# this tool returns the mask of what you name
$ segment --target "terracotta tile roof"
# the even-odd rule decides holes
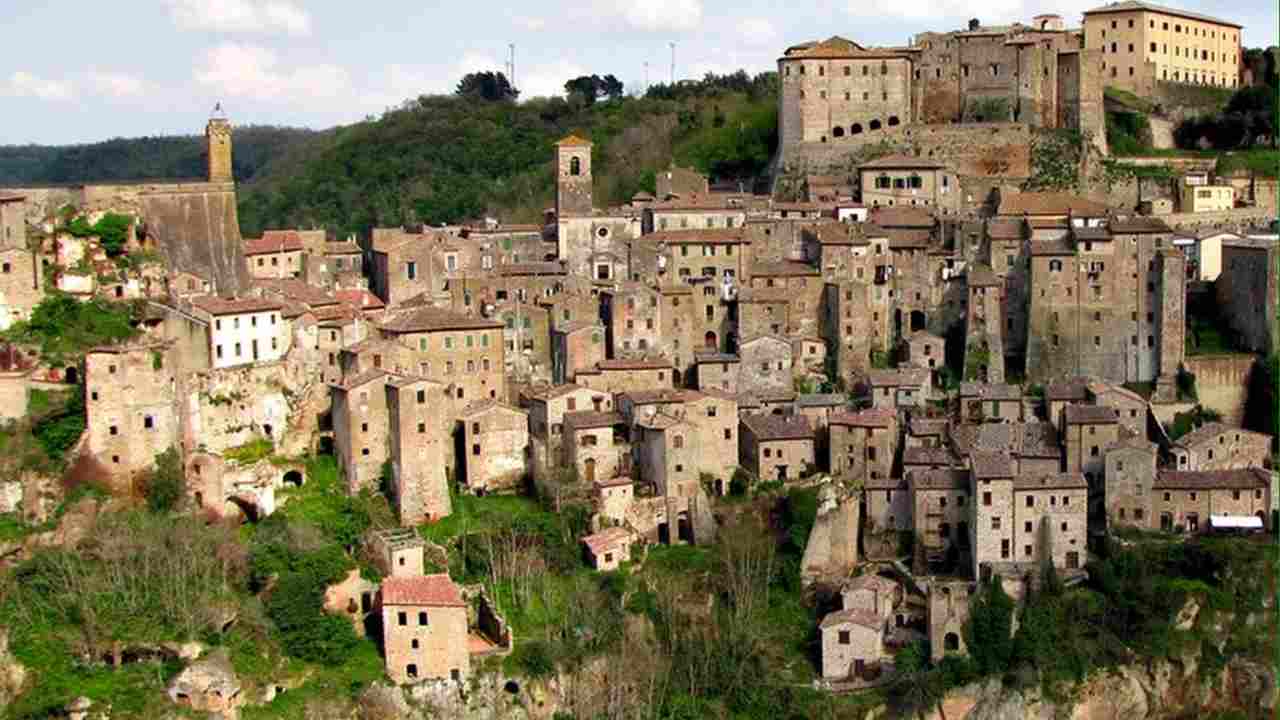
[[[1153,485],[1153,489],[1269,489],[1271,481],[1270,475],[1266,470],[1258,468],[1205,471],[1159,471]]]
[[[599,557],[605,553],[630,543],[632,538],[631,532],[621,527],[611,527],[597,533],[583,537],[582,542],[586,545],[593,556]]]
[[[1061,449],[1056,428],[1051,422],[1032,422],[1022,424],[1021,441],[1017,453],[1021,457],[1036,457],[1040,458],[1055,457],[1060,457]]]
[[[987,400],[1020,400],[1022,396],[1021,388],[1017,385],[968,382],[962,382],[959,390],[961,398],[979,398]]]
[[[1089,217],[1100,217],[1107,214],[1107,206],[1077,195],[1061,192],[1020,192],[1001,196],[998,214],[1002,216],[1019,215],[1065,215],[1070,214]]]
[[[585,146],[592,145],[590,141],[571,133],[555,143],[558,146]]]
[[[888,228],[892,227],[933,228],[936,222],[935,218],[929,211],[919,207],[907,206],[881,206],[873,209],[870,215],[870,220],[881,227]]]
[[[1113,238],[1110,229],[1102,227],[1094,227],[1078,226],[1071,229],[1072,234],[1077,241],[1111,241]]]
[[[1118,413],[1114,408],[1102,406],[1093,406],[1070,404],[1065,407],[1065,423],[1070,424],[1108,424],[1118,422]]]
[[[870,245],[870,237],[887,237],[886,233],[879,226],[869,223],[837,223],[816,224],[805,227],[804,231],[811,233],[818,243],[825,245],[837,245],[860,246]]]
[[[215,296],[197,296],[190,299],[193,306],[214,316],[263,312],[283,309],[283,304],[276,300],[261,298],[244,297],[238,298],[223,298]]]
[[[669,388],[637,391],[625,393],[619,396],[619,400],[626,398],[636,405],[679,403],[694,401],[701,398],[701,394],[692,390]]]
[[[563,417],[564,423],[568,428],[585,429],[593,429],[625,424],[625,420],[618,412],[577,411],[565,413]]]
[[[424,306],[399,312],[378,326],[386,333],[404,333],[458,330],[500,329],[504,326],[498,321],[469,316],[440,308]]]
[[[384,370],[377,368],[371,368],[355,375],[349,376],[344,378],[339,382],[330,385],[343,390],[350,390],[367,384],[374,381],[384,380],[391,375]]]
[[[874,387],[914,387],[921,386],[927,383],[929,378],[929,371],[922,368],[900,368],[885,370],[871,370],[868,374],[869,383]]]
[[[418,576],[392,576],[383,579],[381,587],[382,605],[404,605],[438,607],[466,607],[459,588],[446,573]]]
[[[385,308],[385,303],[375,295],[368,291],[363,289],[346,289],[334,291],[337,299],[350,305],[355,308],[362,310],[375,310]]]
[[[970,486],[970,471],[965,469],[933,469],[914,471],[910,477],[910,485],[913,492],[924,490],[967,490]]]
[[[970,453],[970,461],[975,479],[981,480],[986,479],[994,479],[1013,478],[1015,474],[1013,460],[1009,453],[997,452],[992,452],[976,450]]]
[[[782,211],[799,211],[804,212],[829,210],[833,209],[834,205],[827,203],[823,203],[803,201],[777,201],[770,204],[771,210]]]
[[[934,169],[945,167],[943,164],[930,159],[902,154],[893,154],[858,165],[859,169],[876,168]]]
[[[296,278],[262,278],[251,281],[254,287],[273,292],[278,293],[287,299],[301,302],[311,307],[338,304],[338,298],[325,289],[307,284],[304,280]]]
[[[1271,437],[1265,434],[1218,422],[1210,422],[1185,434],[1173,443],[1173,445],[1191,450],[1195,446],[1215,442],[1219,434],[1237,434],[1262,438]]]
[[[958,459],[949,447],[941,446],[933,447],[907,447],[903,449],[903,465],[939,466],[943,467],[950,466],[956,463]]]
[[[530,392],[529,397],[536,400],[545,401],[552,400],[572,393],[576,391],[589,391],[589,389],[572,383],[564,384],[534,389]]]
[[[611,360],[602,360],[597,363],[597,369],[604,371],[658,370],[672,369],[672,365],[668,361],[659,359],[615,359]]]
[[[751,276],[815,276],[821,274],[818,269],[809,264],[796,261],[781,261],[777,262],[763,262],[755,263],[751,269]]]
[[[828,424],[855,427],[880,428],[890,428],[896,423],[897,417],[894,411],[886,409],[868,409],[858,412],[845,412],[832,415]]]
[[[843,58],[874,59],[906,58],[906,54],[898,49],[888,48],[866,48],[854,42],[838,36],[834,36],[824,41],[806,43],[788,48],[785,52],[783,60],[802,59],[839,59]]]
[[[791,390],[766,389],[758,392],[756,394],[762,402],[769,403],[784,403],[793,402],[796,397],[796,393]]]
[[[893,592],[899,588],[898,583],[888,578],[869,573],[850,579],[841,589],[841,594],[868,590],[882,592]]]
[[[874,630],[880,630],[884,628],[886,621],[884,617],[864,609],[848,609],[828,613],[821,621],[820,628],[825,629],[851,624]]]
[[[908,424],[908,430],[910,435],[919,437],[930,436],[940,436],[946,433],[949,427],[950,421],[944,418],[912,418]]]
[[[1156,217],[1142,216],[1132,216],[1125,218],[1113,218],[1109,223],[1109,228],[1112,233],[1138,234],[1145,233],[1171,233],[1172,231],[1164,221]]]
[[[597,488],[606,488],[632,485],[633,482],[631,478],[624,476],[619,476],[609,479],[597,479],[592,484]]]
[[[1026,224],[1022,219],[1014,218],[993,218],[987,222],[987,232],[990,238],[1002,240],[1008,239],[1019,240],[1025,237]]]
[[[498,267],[498,274],[505,277],[518,276],[563,275],[567,274],[567,270],[563,264],[557,261],[548,261],[544,262],[533,262],[502,265]]]
[[[838,393],[810,393],[799,395],[796,399],[797,406],[802,408],[807,407],[830,407],[843,406],[848,404],[848,400],[846,395]]]
[[[1082,473],[1057,473],[1043,476],[1020,476],[1015,478],[1013,486],[1015,491],[1030,491],[1046,489],[1088,489],[1087,481]],[[1086,511],[1081,507],[1081,512]]]
[[[1062,238],[1051,240],[1032,240],[1030,243],[1030,254],[1033,256],[1070,256],[1075,254],[1075,249],[1073,244],[1068,238]]]
[[[800,439],[813,439],[813,431],[806,416],[802,415],[776,415],[771,414],[750,414],[743,417],[742,422],[751,432],[757,441],[795,440]]]
[[[301,238],[296,230],[282,230],[272,231],[264,231],[262,238],[255,239],[245,238],[244,255],[253,255],[297,251],[301,251],[303,247]]]
[[[341,241],[335,242],[326,242],[324,248],[325,255],[337,255],[358,254],[362,252],[360,246],[353,242]]]
[[[888,228],[885,232],[889,240],[890,249],[921,249],[926,248],[932,243],[932,231],[927,229]]]
[[[1045,396],[1047,400],[1083,401],[1087,398],[1088,378],[1077,377],[1049,383],[1045,389]]]
[[[1171,15],[1230,27],[1241,28],[1239,24],[1198,13],[1173,8],[1139,0],[1122,0],[1085,11],[1083,15],[1092,15],[1108,13],[1143,10]]]

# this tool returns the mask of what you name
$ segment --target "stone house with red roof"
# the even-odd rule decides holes
[[[882,409],[870,409],[857,412],[844,412],[833,415],[829,421],[830,470],[833,476],[855,480],[889,479],[898,445],[899,425],[896,411]]]
[[[244,252],[250,276],[254,278],[301,278],[304,273],[304,247],[301,236],[296,230],[266,230],[260,238],[244,238]]]
[[[1273,481],[1270,472],[1260,468],[1200,471],[1161,471],[1157,473],[1150,499],[1150,512],[1146,513],[1148,520],[1144,526],[1153,529],[1171,530],[1182,529],[1190,533],[1203,532],[1209,529],[1209,517],[1214,516],[1254,516],[1260,518],[1267,527],[1271,527],[1271,488]]]
[[[474,494],[519,490],[527,472],[530,453],[529,436],[529,415],[525,412],[490,399],[475,401],[463,409],[459,416],[464,457],[458,459],[459,465],[458,479],[463,487]]]
[[[628,562],[631,558],[631,545],[635,538],[631,531],[622,527],[610,527],[582,538],[582,542],[586,549],[593,568],[599,571],[604,572],[615,570],[623,563]]]
[[[1265,434],[1230,426],[1217,422],[1211,422],[1189,432],[1174,441],[1171,450],[1174,457],[1176,469],[1180,471],[1201,471],[1238,469],[1262,467],[1269,456],[1272,437]]]
[[[445,573],[415,576],[392,576],[384,579],[378,594],[378,605],[381,616],[386,673],[395,684],[407,684],[429,679],[448,679],[460,683],[469,677],[471,668],[468,641],[468,609],[459,587]]]
[[[781,481],[785,482],[799,479],[807,467],[812,467],[815,462],[814,433],[806,416],[798,415],[748,414],[741,418],[739,459],[743,468],[752,473],[762,482]]]

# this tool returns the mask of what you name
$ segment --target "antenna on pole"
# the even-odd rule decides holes
[[[670,82],[673,87],[675,83],[675,74],[676,62],[675,57],[676,43],[672,40],[669,44],[671,52]]]
[[[509,69],[509,78],[510,84],[513,89],[516,87],[516,76],[515,43],[509,43],[509,61],[508,65]]]
[[[644,69],[644,83],[645,91],[647,92],[649,88],[650,81],[649,80],[649,61],[644,61],[643,65]]]

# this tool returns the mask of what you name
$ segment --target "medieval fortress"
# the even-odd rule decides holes
[[[7,347],[0,386],[9,420],[27,416],[27,388],[59,385],[84,394],[88,428],[74,451],[115,492],[126,495],[166,448],[178,450],[186,478],[185,510],[240,523],[270,515],[306,477],[303,457],[332,453],[347,493],[384,492],[402,528],[367,539],[387,575],[380,584],[355,578],[331,589],[335,613],[381,618],[387,673],[397,683],[464,683],[479,656],[511,652],[511,632],[488,600],[458,587],[446,572],[426,573],[420,527],[453,514],[456,495],[534,492],[590,508],[592,530],[581,539],[585,563],[602,571],[640,560],[631,550],[653,543],[715,543],[724,494],[754,487],[821,485],[821,507],[803,559],[806,583],[830,585],[842,606],[822,621],[822,676],[833,683],[871,679],[909,630],[929,638],[935,654],[964,651],[959,632],[976,579],[1000,576],[1018,596],[1026,577],[1047,562],[1075,578],[1085,572],[1089,535],[1124,526],[1202,532],[1218,517],[1271,526],[1276,504],[1269,435],[1241,428],[1247,377],[1258,355],[1277,351],[1276,201],[1251,180],[1192,169],[1179,179],[1179,206],[1108,188],[1046,193],[1027,189],[1036,139],[1059,130],[1078,134],[1094,159],[1107,155],[1103,86],[1142,92],[1161,83],[1238,85],[1239,25],[1137,0],[1125,0],[1085,12],[1082,28],[1045,14],[1023,24],[921,33],[906,47],[871,47],[840,37],[788,46],[778,61],[778,144],[773,195],[712,191],[707,177],[677,166],[659,173],[656,189],[609,208],[596,203],[591,139],[575,132],[547,149],[555,178],[554,206],[540,225],[481,220],[449,226],[372,228],[359,239],[283,227],[242,239],[236,213],[231,122],[217,115],[207,123],[208,177],[193,181],[9,189],[0,194],[0,323],[22,322],[53,293],[140,304],[137,339],[53,363],[31,347]],[[1213,291],[1242,352],[1197,358],[1188,341],[1188,298]],[[44,522],[61,497],[57,480],[27,475],[0,483],[0,509]],[[132,217],[126,248],[139,260],[119,267],[95,238],[66,232],[66,217],[98,218],[109,211]],[[1190,411],[1197,376],[1201,401],[1224,417],[1176,438],[1168,433],[1176,414]],[[921,550],[908,579],[895,565],[898,533],[913,533]]]

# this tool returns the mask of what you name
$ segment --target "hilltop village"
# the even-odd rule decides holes
[[[626,205],[600,208],[594,193],[592,139],[569,133],[550,149],[556,195],[541,224],[517,225],[490,218],[453,226],[375,227],[359,237],[285,227],[242,238],[236,219],[230,120],[219,115],[207,123],[208,177],[196,182],[13,189],[0,193],[0,327],[23,327],[54,297],[137,306],[134,336],[58,360],[19,339],[4,346],[0,382],[5,419],[23,422],[34,390],[77,388],[87,423],[71,450],[77,470],[122,499],[172,450],[184,481],[179,511],[207,522],[263,523],[311,481],[305,457],[331,455],[339,471],[335,493],[384,493],[395,522],[361,538],[379,579],[355,574],[326,590],[324,607],[362,627],[374,616],[386,675],[394,684],[465,684],[486,659],[520,645],[495,596],[453,578],[426,529],[448,522],[460,503],[514,494],[589,507],[589,524],[575,542],[584,564],[602,573],[637,566],[657,546],[713,544],[741,498],[798,488],[817,489],[818,509],[803,549],[802,582],[835,598],[818,620],[817,685],[831,691],[873,687],[890,676],[900,649],[923,640],[933,661],[964,652],[971,596],[994,578],[1016,602],[1040,585],[1047,565],[1068,585],[1082,582],[1098,544],[1114,533],[1195,534],[1275,529],[1278,491],[1272,435],[1242,426],[1254,359],[1277,352],[1278,241],[1274,182],[1189,168],[1165,195],[1024,190],[1036,130],[1069,128],[1087,138],[1086,165],[1107,157],[1103,86],[1142,93],[1162,82],[1237,87],[1241,28],[1232,22],[1130,0],[1088,11],[1077,28],[1050,14],[1019,24],[920,34],[906,47],[867,47],[843,36],[791,46],[779,57],[779,150],[771,195],[722,189],[694,170],[673,165]],[[65,490],[35,472],[0,481],[0,509],[34,523],[56,521]],[[1195,303],[1215,304],[1244,351],[1230,356],[1194,354],[1189,310]],[[245,701],[201,676],[182,674],[169,694],[177,705],[230,713]],[[35,537],[4,549],[16,563],[43,542]],[[109,241],[103,222],[127,219]],[[113,241],[138,262],[121,266]]]

